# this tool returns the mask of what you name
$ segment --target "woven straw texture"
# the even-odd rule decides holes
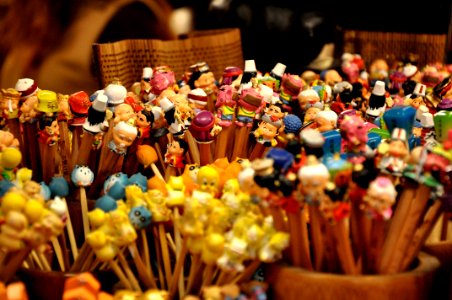
[[[411,56],[417,57],[417,64],[421,66],[431,63],[444,62],[446,53],[446,40],[447,38],[445,34],[420,34],[389,32],[373,32],[367,31],[345,30],[344,35],[344,52],[360,54],[368,65],[375,59],[380,58],[386,59],[390,63]]]
[[[240,30],[236,28],[223,29],[199,31],[194,32],[185,39],[167,41],[151,39],[145,39],[124,40],[111,43],[93,44],[94,62],[98,73],[99,87],[103,88],[114,80],[119,80],[124,86],[129,87],[135,82],[141,79],[143,67],[169,66],[175,73],[177,80],[181,79],[184,72],[188,70],[191,65],[203,61],[207,63],[218,80],[227,66],[235,66],[243,68],[243,57]]]

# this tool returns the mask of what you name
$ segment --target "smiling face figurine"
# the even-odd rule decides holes
[[[126,103],[123,103],[116,106],[114,113],[114,123],[115,125],[122,121],[126,122],[131,119],[135,119],[136,118],[135,111],[134,111],[132,106]]]

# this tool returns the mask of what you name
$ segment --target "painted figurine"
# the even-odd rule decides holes
[[[277,118],[275,120],[270,117],[271,116],[266,114],[262,116],[262,117],[257,129],[253,132],[257,142],[262,144],[268,147],[271,146],[275,147],[278,143],[275,137],[279,134],[279,130],[282,125],[282,120]]]
[[[381,171],[384,173],[390,174],[394,176],[401,176],[403,172],[407,165],[407,161],[409,157],[409,148],[407,140],[407,134],[404,128],[394,128],[392,132],[391,139],[389,143],[383,143],[379,145],[378,150],[379,155],[381,156],[378,165]]]
[[[116,153],[121,155],[125,155],[127,151],[127,148],[131,145],[138,135],[138,131],[136,127],[128,122],[121,121],[113,127],[113,135],[112,139],[109,143],[109,149]]]
[[[19,110],[19,102],[21,94],[16,90],[12,88],[7,88],[9,89],[3,89],[1,90],[2,98],[0,104],[1,102],[2,116],[3,118],[8,119],[18,118]]]
[[[396,190],[392,182],[389,178],[383,176],[379,176],[373,181],[370,184],[366,194],[363,198],[363,202],[361,205],[361,209],[363,209],[369,217],[377,219],[389,220],[392,215],[392,207],[395,202],[397,194]]]
[[[136,126],[138,130],[138,138],[145,139],[150,138],[150,134],[152,126],[153,126],[154,118],[154,114],[150,111],[145,108],[144,108],[136,114]]]
[[[242,89],[241,95],[238,101],[238,107],[236,119],[235,124],[240,127],[246,126],[248,127],[252,127],[255,116],[262,110],[265,105],[265,101],[263,101],[263,96],[259,94],[257,90],[253,88]]]
[[[58,142],[60,135],[59,127],[57,118],[55,117],[44,117],[40,119],[38,124],[40,129],[38,133],[38,140],[42,143],[49,145],[47,146],[52,146],[56,144]]]
[[[235,113],[235,109],[238,102],[233,98],[236,94],[235,89],[233,86],[225,84],[225,85],[221,86],[218,92],[217,99],[215,104],[217,111],[217,116],[220,120],[218,124],[223,127],[229,127],[232,123]]]
[[[186,141],[181,139],[176,139],[172,141],[172,142],[168,144],[167,149],[165,155],[165,163],[167,163],[171,166],[175,167],[176,168],[184,168],[186,163],[185,158],[185,156],[188,150],[188,145]]]

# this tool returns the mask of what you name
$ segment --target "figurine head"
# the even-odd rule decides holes
[[[130,124],[123,121],[120,121],[113,129],[113,141],[117,147],[122,148],[128,147],[133,143],[137,136],[138,132],[136,127]]]
[[[208,165],[200,167],[197,177],[197,182],[200,190],[208,193],[214,195],[218,192],[219,183],[219,179],[220,180],[218,171],[214,168]]]

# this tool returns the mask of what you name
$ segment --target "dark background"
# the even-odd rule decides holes
[[[240,27],[242,34],[242,40],[244,59],[255,59],[258,70],[265,71],[270,71],[277,62],[282,62],[288,66],[287,72],[299,72],[304,70],[307,64],[316,58],[325,43],[335,43],[336,47],[335,57],[340,58],[342,43],[342,31],[348,29],[372,31],[441,34],[449,33],[451,15],[451,4],[448,0],[443,2],[429,1],[418,5],[413,2],[401,3],[394,1],[390,3],[372,1],[367,3],[351,4],[339,0],[332,3],[313,1],[264,0],[256,1],[230,1],[228,6],[214,9],[209,5],[210,1],[184,0],[172,0],[172,5],[177,8],[187,6],[192,7],[194,14],[194,29],[205,29],[231,27]],[[452,58],[448,54],[448,62]]]

